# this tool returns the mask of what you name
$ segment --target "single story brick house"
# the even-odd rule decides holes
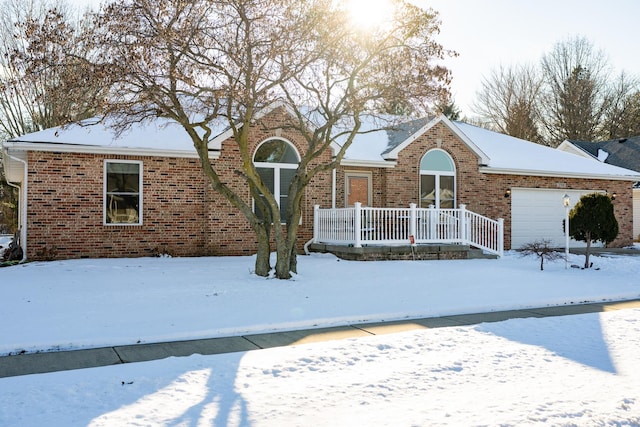
[[[20,216],[21,240],[27,259],[147,256],[166,252],[174,256],[243,255],[256,253],[255,236],[242,215],[210,187],[200,167],[198,157],[187,134],[176,125],[159,119],[154,123],[135,126],[118,138],[103,124],[48,129],[9,140],[2,145],[6,179],[20,187]],[[300,232],[300,246],[314,236],[314,207],[338,208],[360,203],[365,206],[393,208],[409,206],[447,208],[462,206],[487,218],[504,218],[504,249],[516,248],[535,239],[548,238],[561,247],[564,241],[561,223],[565,213],[561,198],[567,193],[574,204],[581,194],[597,191],[615,194],[615,212],[621,231],[613,246],[632,244],[632,183],[640,179],[639,173],[574,155],[438,116],[412,121],[391,129],[359,134],[337,169],[317,176],[306,190]],[[263,115],[269,126],[256,126],[251,138],[254,159],[265,182],[270,182],[278,200],[286,204],[287,179],[305,147],[304,138],[276,124],[288,120],[285,109],[276,109]],[[210,158],[222,177],[251,202],[249,193],[235,172],[241,161],[230,131],[221,123],[210,144]],[[333,153],[328,152],[319,161],[329,161]]]
[[[604,141],[595,142],[574,140],[565,140],[558,147],[559,150],[579,155],[587,158],[594,159],[600,162],[640,172],[640,136],[620,138]],[[635,240],[640,240],[640,180],[634,184],[633,195],[633,235]]]

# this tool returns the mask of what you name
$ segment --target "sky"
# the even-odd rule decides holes
[[[584,36],[593,43],[596,48],[605,51],[614,70],[640,76],[640,58],[635,30],[640,12],[640,2],[636,0],[610,0],[606,2],[591,0],[412,0],[421,7],[430,7],[439,12],[442,23],[438,39],[444,47],[459,52],[459,57],[447,60],[446,64],[453,73],[452,92],[456,103],[466,116],[472,115],[472,103],[484,77],[489,75],[491,70],[503,65],[538,63],[542,55],[552,50],[555,43],[576,36]],[[68,0],[80,6],[99,4],[99,0]]]

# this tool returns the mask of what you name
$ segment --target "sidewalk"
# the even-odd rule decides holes
[[[146,344],[119,346],[67,351],[26,354],[0,357],[0,378],[24,375],[96,367],[161,359],[173,356],[188,356],[194,354],[210,355],[246,351],[343,339],[395,333],[419,329],[469,325],[487,322],[494,322],[517,318],[546,317],[591,313],[634,308],[640,308],[640,299],[632,300],[538,308],[459,315],[388,322],[359,324],[328,328],[288,331],[218,338]]]

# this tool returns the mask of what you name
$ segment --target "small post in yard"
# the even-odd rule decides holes
[[[568,194],[563,195],[563,204],[565,208],[565,269],[568,269],[569,247],[569,216],[570,198]]]

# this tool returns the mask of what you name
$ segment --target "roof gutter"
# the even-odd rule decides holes
[[[4,143],[5,147],[9,147],[17,150],[51,152],[84,153],[90,154],[121,155],[156,157],[195,158],[199,158],[196,150],[152,150],[141,148],[113,147],[83,145],[65,144],[41,142],[37,143],[16,141],[13,141],[8,141]],[[210,150],[210,158],[215,160],[219,158],[220,150]]]
[[[19,223],[20,241],[23,253],[22,258],[20,262],[25,262],[27,258],[27,196],[28,174],[27,161],[16,157],[9,154],[9,150],[5,148],[4,153],[13,160],[23,164],[23,181],[21,185],[15,184],[11,182],[7,181],[8,184],[13,187],[18,189],[19,198],[21,206],[19,210]]]
[[[586,179],[599,179],[608,180],[631,181],[635,182],[640,180],[640,174],[636,175],[612,175],[592,174],[586,175],[578,173],[556,172],[551,171],[547,172],[532,170],[517,170],[504,168],[480,167],[479,170],[482,173],[492,174],[513,175],[538,176],[541,177],[567,178]]]

